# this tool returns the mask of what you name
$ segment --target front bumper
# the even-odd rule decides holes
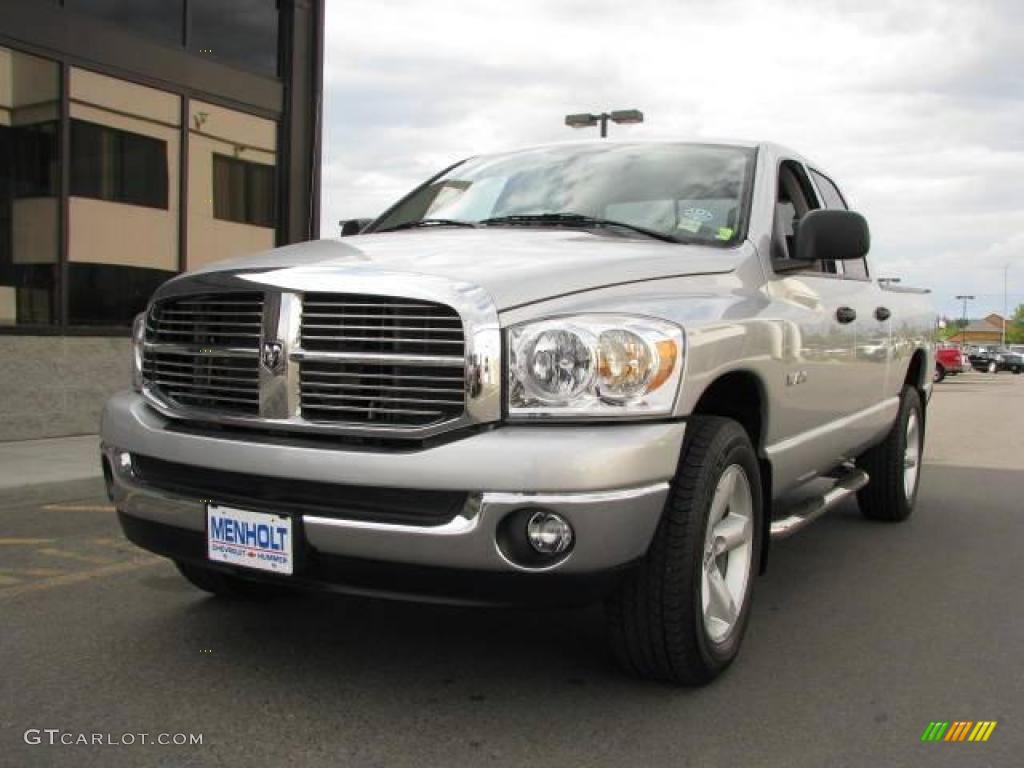
[[[475,572],[506,573],[537,571],[574,575],[599,573],[630,563],[644,554],[657,526],[677,464],[685,427],[682,422],[597,426],[508,426],[417,451],[388,453],[301,442],[262,441],[236,435],[186,432],[145,404],[137,394],[125,392],[110,399],[103,414],[102,439],[110,495],[125,521],[141,521],[204,537],[207,502],[232,500],[202,499],[149,486],[121,456],[126,453],[216,471],[319,483],[467,493],[465,503],[454,517],[440,525],[401,524],[323,514],[299,514],[303,543],[315,561],[317,556]],[[545,568],[525,567],[510,560],[495,543],[499,522],[512,511],[540,507],[568,518],[575,532],[575,543],[567,557]],[[176,556],[164,547],[148,546],[163,555]],[[194,543],[181,557],[195,559]]]

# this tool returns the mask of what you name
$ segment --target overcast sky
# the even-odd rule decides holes
[[[646,114],[643,126],[612,126],[612,135],[677,138],[729,137],[773,140],[792,146],[830,171],[871,225],[875,272],[933,289],[938,310],[959,316],[958,292],[976,294],[972,317],[1003,309],[1003,267],[1009,263],[1010,307],[1024,302],[1024,2],[1020,0],[762,0],[618,0],[385,0],[329,0],[327,14],[324,133],[323,236],[336,236],[338,219],[375,215],[416,184],[452,162],[472,154],[587,136],[562,125],[566,113],[637,107]]]

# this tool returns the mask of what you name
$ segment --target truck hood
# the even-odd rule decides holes
[[[636,239],[601,230],[539,229],[516,228],[452,229],[447,228],[354,236],[340,240],[322,240],[287,246],[253,256],[219,262],[191,274],[199,275],[232,272],[286,271],[298,273],[373,274],[429,275],[478,285],[490,294],[500,311],[567,294],[626,283],[697,274],[713,274],[733,271],[747,255],[747,245],[729,249]],[[287,275],[277,274],[277,280],[287,280]]]

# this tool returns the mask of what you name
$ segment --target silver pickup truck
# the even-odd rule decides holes
[[[915,504],[933,369],[932,312],[921,292],[880,287],[868,265],[868,227],[825,173],[790,150],[770,144],[586,142],[470,158],[428,180],[375,220],[346,226],[355,236],[295,245],[180,276],[160,287],[133,330],[134,388],[110,399],[102,418],[102,465],[124,532],[136,544],[172,559],[189,582],[218,595],[257,597],[310,587],[421,600],[492,602],[605,601],[612,647],[623,664],[639,675],[686,684],[707,683],[734,659],[748,624],[753,576],[764,569],[771,539],[790,534],[854,493],[865,518],[904,521]]]

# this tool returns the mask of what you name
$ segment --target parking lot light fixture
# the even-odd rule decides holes
[[[592,127],[596,125],[600,125],[600,137],[607,138],[607,127],[609,121],[619,124],[636,124],[644,122],[644,115],[640,110],[634,109],[597,113],[579,113],[567,115],[564,123],[571,128],[581,128]]]
[[[967,302],[976,298],[972,295],[957,295],[956,300],[962,300],[963,304],[961,340],[962,347],[966,345],[966,328],[968,323],[967,306]]]

